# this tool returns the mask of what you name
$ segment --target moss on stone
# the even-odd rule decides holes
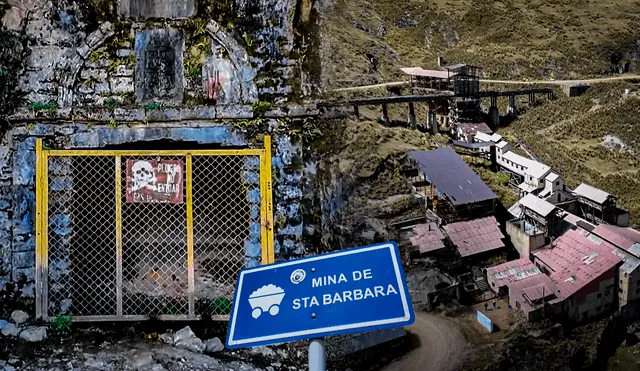
[[[185,94],[184,103],[190,105],[203,105],[205,102],[204,96],[201,94]]]

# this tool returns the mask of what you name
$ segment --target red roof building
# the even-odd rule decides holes
[[[533,253],[535,265],[548,275],[556,289],[557,301],[563,301],[561,310],[576,321],[581,321],[600,314],[617,306],[616,296],[618,277],[618,269],[622,264],[622,259],[613,253],[611,247],[586,235],[580,231],[574,230],[569,230],[550,245]]]
[[[443,241],[445,237],[435,221],[430,223],[417,225],[413,229],[413,235],[410,239],[412,245],[414,249],[413,251],[419,251],[421,254],[428,253],[441,249],[445,247]]]
[[[640,232],[631,228],[621,227],[612,225],[600,224],[591,232],[614,245],[631,253],[635,256],[640,256]]]
[[[556,290],[550,278],[546,275],[527,258],[522,258],[486,269],[487,280],[492,290],[497,293],[501,291],[509,296],[509,303],[512,308],[522,311],[529,320],[537,319],[546,303],[555,302],[556,297]]]
[[[501,248],[505,246],[502,240],[504,236],[500,230],[499,225],[494,216],[467,221],[448,224],[443,227],[452,243],[454,244],[462,257],[466,257]]]

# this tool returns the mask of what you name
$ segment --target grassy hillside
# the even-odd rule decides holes
[[[333,7],[325,16],[323,26],[323,63],[325,84],[331,87],[370,84],[399,78],[398,67],[407,66],[437,67],[437,56],[444,56],[447,62],[467,62],[484,66],[487,77],[498,78],[519,77],[572,78],[598,74],[610,70],[611,58],[624,60],[637,58],[638,51],[636,42],[640,37],[640,31],[636,26],[640,20],[640,2],[633,0],[598,1],[594,0],[508,0],[502,1],[462,0],[335,0]]]
[[[624,88],[634,87],[624,83],[595,85],[586,95],[576,98],[563,98],[549,102],[529,110],[522,115],[520,119],[501,131],[504,135],[521,140],[544,162],[563,174],[568,185],[573,187],[583,181],[603,189],[618,197],[621,204],[630,209],[633,223],[640,223],[640,134],[640,97],[636,95],[624,95]],[[605,145],[605,138],[612,139],[619,146]]]

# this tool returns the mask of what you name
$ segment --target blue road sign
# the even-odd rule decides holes
[[[405,326],[413,323],[415,318],[397,245],[392,242],[351,249],[243,270],[239,273],[227,337],[227,348],[247,347],[315,338],[339,334]]]

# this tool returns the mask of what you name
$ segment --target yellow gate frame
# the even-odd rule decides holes
[[[185,169],[187,252],[188,284],[188,301],[189,315],[162,315],[157,318],[168,320],[190,320],[200,318],[195,313],[194,250],[193,218],[192,167],[192,156],[260,156],[260,185],[261,203],[260,207],[261,233],[261,250],[262,264],[275,263],[274,249],[271,158],[271,136],[264,135],[264,149],[214,150],[53,150],[44,148],[42,139],[36,139],[36,269],[35,275],[36,285],[36,317],[48,320],[48,255],[48,193],[49,189],[48,178],[48,158],[56,156],[115,156],[116,240],[116,274],[117,316],[73,316],[73,321],[143,320],[151,318],[146,316],[123,315],[122,284],[122,190],[121,157],[126,156],[182,156],[186,158]],[[218,316],[214,319],[225,319],[229,316]]]

